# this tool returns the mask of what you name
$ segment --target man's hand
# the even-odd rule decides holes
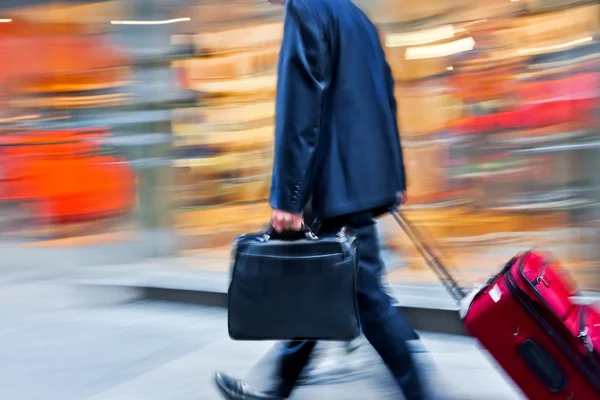
[[[396,197],[397,199],[397,204],[398,206],[402,206],[406,204],[408,201],[408,196],[407,191],[401,191],[403,192],[398,192]]]
[[[403,191],[402,193],[401,200],[401,205],[403,205],[407,204],[408,200],[408,196],[407,191]]]
[[[272,213],[272,225],[276,232],[280,233],[284,231],[301,231],[304,222],[302,214],[295,214],[291,213],[281,210],[274,209]]]

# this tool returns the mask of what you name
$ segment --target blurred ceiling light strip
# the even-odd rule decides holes
[[[0,19],[0,23],[8,23],[12,22],[12,19]]]
[[[451,25],[446,25],[427,30],[410,32],[393,34],[386,35],[386,47],[399,47],[420,45],[453,38],[456,33],[466,31],[462,28],[458,30]]]
[[[464,23],[463,25],[462,23],[462,27],[471,26],[477,24],[488,22],[488,19],[478,19],[480,20],[476,20]]]
[[[192,19],[185,17],[187,18],[178,18],[166,20],[143,21],[129,20],[120,21],[116,20],[111,21],[111,24],[116,25],[159,25],[190,21]]]
[[[41,117],[41,115],[33,114],[31,115],[27,115],[19,116],[4,118],[0,119],[0,123],[4,123],[17,122],[26,120],[37,119]]]
[[[526,54],[544,52],[558,50],[593,41],[593,37],[589,36],[584,38],[579,39],[564,43],[560,44],[542,47],[536,48],[526,49],[522,49],[518,50],[518,54]]]
[[[460,39],[455,41],[437,45],[424,46],[418,47],[411,47],[406,50],[405,59],[407,60],[424,59],[442,57],[458,53],[472,50],[475,45],[475,40],[471,37]]]

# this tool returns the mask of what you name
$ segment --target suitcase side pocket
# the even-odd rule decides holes
[[[565,374],[556,361],[549,353],[536,342],[532,340],[526,340],[519,345],[519,352],[524,361],[533,372],[551,392],[556,393],[563,391],[566,387],[568,382]]]

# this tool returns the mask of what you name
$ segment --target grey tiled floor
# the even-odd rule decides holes
[[[118,299],[102,298],[102,291],[94,291],[97,302],[90,301],[89,297],[82,303],[80,293],[59,281],[11,280],[0,285],[0,399],[23,400],[137,400],[173,399],[184,400],[219,400],[210,378],[214,371],[222,370],[238,376],[249,376],[258,385],[268,370],[268,360],[256,364],[272,347],[272,343],[254,343],[234,342],[227,338],[225,310],[141,302],[129,302]],[[426,335],[424,341],[439,366],[440,375],[436,380],[436,388],[446,399],[465,400],[474,399],[506,400],[519,398],[516,392],[471,340],[462,338]],[[349,382],[331,385],[302,386],[292,397],[296,400],[330,400],[401,399],[400,395],[385,368],[367,345],[344,361],[359,369],[361,373]]]

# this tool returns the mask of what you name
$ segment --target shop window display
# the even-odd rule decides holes
[[[116,262],[133,257],[124,253],[155,254],[160,242],[148,243],[147,232],[165,229],[168,211],[162,196],[168,184],[171,108],[186,104],[176,87],[169,61],[185,52],[185,46],[169,45],[170,32],[153,30],[159,35],[139,35],[148,32],[148,25],[132,26],[120,22],[141,19],[136,1],[111,0],[99,2],[26,2],[0,5],[0,54],[5,61],[0,68],[0,156],[2,163],[0,182],[0,211],[2,215],[2,239],[17,250],[35,247],[42,250],[50,247],[79,248],[97,248],[99,257],[89,256],[81,263]],[[151,1],[141,8],[154,16],[172,11],[158,9]],[[49,260],[61,265],[77,257],[65,250],[65,257]],[[101,256],[113,254],[113,243],[117,249],[131,243],[127,250],[107,258]],[[162,48],[156,44],[162,40],[167,44]],[[144,52],[144,46],[153,48]]]
[[[85,124],[77,124],[75,113],[121,106],[129,102],[124,87],[130,75],[128,58],[108,43],[102,36],[79,25],[51,22],[51,14],[43,21],[35,20],[33,11],[20,12],[13,10],[16,17],[8,22],[0,24],[0,55],[5,62],[0,69],[1,90],[3,107],[0,140],[0,154],[3,175],[0,180],[0,207],[2,211],[2,237],[6,239],[51,240],[86,236],[124,229],[136,202],[136,177],[125,157],[102,143],[114,133],[100,123],[84,129]]]
[[[572,268],[575,274],[592,289],[597,286],[596,216],[598,201],[594,143],[599,129],[598,110],[600,90],[598,82],[598,49],[596,39],[600,15],[597,3],[545,2],[521,2],[520,8],[491,14],[480,20],[452,21],[455,36],[435,43],[447,43],[468,36],[475,42],[473,49],[455,52],[449,58],[447,72],[420,78],[419,85],[433,84],[437,89],[445,86],[458,100],[460,112],[438,129],[432,125],[436,119],[419,118],[432,124],[429,134],[430,147],[422,142],[421,148],[434,148],[435,141],[444,142],[445,158],[437,157],[438,162],[409,173],[408,180],[421,182],[423,175],[436,176],[426,168],[446,170],[447,180],[438,177],[437,189],[451,187],[450,196],[459,205],[425,204],[418,199],[406,211],[444,247],[451,263],[459,267],[467,285],[496,269],[508,252],[533,246],[547,248]],[[405,239],[390,233],[388,239],[390,246],[400,249],[411,260],[412,270],[394,272],[398,279],[428,280],[417,271],[425,268]],[[424,114],[445,115],[444,107],[425,109]],[[408,128],[401,132],[405,144],[413,139]],[[399,87],[414,87],[414,82],[399,79]],[[417,157],[415,163],[422,162],[426,157]]]
[[[194,57],[174,62],[173,67],[179,71],[184,87],[197,92],[199,97],[197,107],[178,111],[173,115],[172,127],[176,145],[175,150],[173,201],[177,208],[176,224],[182,237],[180,251],[227,248],[233,237],[244,232],[260,229],[268,220],[271,211],[267,204],[271,180],[275,108],[276,72],[278,56],[283,30],[281,9],[267,3],[241,1],[225,10],[209,3],[190,8],[186,13],[192,15],[202,15],[203,24],[191,36],[197,53]]]
[[[597,288],[597,233],[598,189],[596,140],[600,126],[598,110],[600,91],[597,35],[600,27],[600,6],[592,2],[567,0],[489,1],[380,1],[357,1],[378,25],[396,83],[399,122],[404,147],[411,202],[405,213],[440,243],[449,261],[459,268],[467,285],[495,270],[514,249],[536,245],[553,251],[590,288]],[[197,56],[173,65],[182,72],[184,84],[199,93],[198,107],[175,113],[172,125],[179,142],[175,194],[180,224],[190,231],[192,224],[202,238],[217,236],[220,228],[223,240],[204,240],[187,242],[192,249],[226,246],[231,235],[260,227],[270,215],[267,203],[272,144],[276,56],[281,34],[281,15],[259,3],[241,1],[226,11],[204,13],[203,23],[192,36]],[[407,259],[409,267],[392,271],[390,281],[433,283],[433,279],[403,236],[384,218],[384,242]],[[216,216],[225,214],[230,210],[240,217],[224,227]],[[194,7],[194,15],[211,4]]]
[[[211,252],[226,249],[235,235],[259,229],[268,221],[278,53],[282,37],[283,10],[261,1],[241,0],[223,5],[219,1],[177,2],[167,5],[151,0],[97,2],[73,7],[66,5],[8,8],[5,13],[11,23],[0,23],[2,59],[19,60],[1,65],[0,152],[3,167],[0,206],[6,214],[4,236],[21,238],[90,237],[84,232],[117,233],[145,229],[173,229],[178,237],[176,252]],[[356,0],[377,24],[396,83],[396,98],[411,200],[406,215],[440,244],[449,264],[457,266],[466,286],[487,275],[515,251],[533,245],[548,249],[570,267],[585,289],[599,289],[597,237],[600,189],[598,146],[600,79],[600,6],[597,2],[570,0],[471,1]],[[381,220],[383,242],[407,261],[407,267],[390,271],[390,282],[435,282],[411,246],[388,219]],[[161,25],[135,25],[136,20],[157,20]],[[76,185],[57,185],[59,179],[82,182]],[[224,257],[219,268],[226,271],[228,263]]]

